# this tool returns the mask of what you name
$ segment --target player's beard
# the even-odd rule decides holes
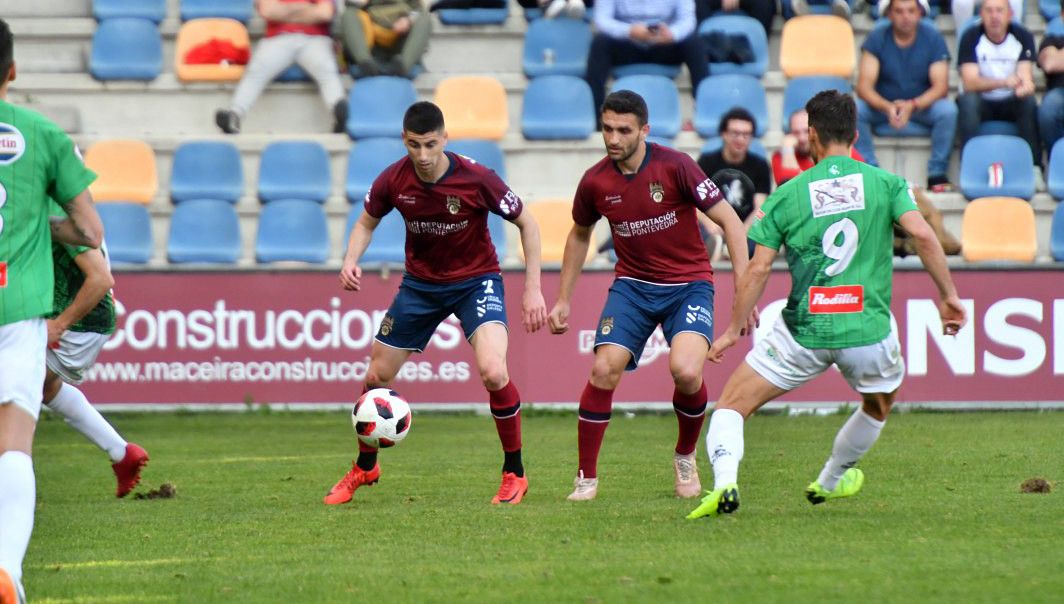
[[[621,146],[621,156],[613,161],[619,163],[624,163],[633,156],[638,149],[641,142],[638,138],[635,143],[629,147]]]

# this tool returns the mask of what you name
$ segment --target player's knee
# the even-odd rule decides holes
[[[608,389],[612,390],[618,385],[623,373],[623,368],[618,368],[613,366],[604,358],[596,358],[592,368],[591,383],[598,388]]]
[[[892,406],[892,402],[889,397],[883,396],[864,396],[862,408],[866,414],[879,421],[885,421],[891,410]]]
[[[50,373],[45,380],[43,387],[43,402],[48,405],[57,395],[62,385],[62,379],[57,375]]]
[[[683,392],[692,392],[700,387],[702,379],[702,368],[699,366],[688,366],[686,367],[676,367],[672,368],[672,375],[675,386]]]
[[[481,380],[484,386],[489,390],[497,390],[502,388],[509,382],[509,378],[505,363],[501,362],[492,362],[484,364],[480,369]]]

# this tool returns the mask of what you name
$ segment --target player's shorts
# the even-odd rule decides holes
[[[466,339],[470,339],[479,327],[488,323],[499,323],[506,326],[507,322],[504,300],[503,280],[500,274],[489,274],[454,283],[442,284],[428,282],[414,278],[408,275],[404,276],[398,292],[381,324],[375,340],[390,347],[422,352],[429,342],[438,325],[452,313],[456,315],[462,326]]]
[[[690,332],[702,335],[708,342],[712,343],[714,287],[709,281],[698,281],[677,285],[661,285],[631,279],[617,278],[611,287],[599,321],[594,347],[609,343],[619,346],[631,352],[631,358],[625,368],[629,371],[636,369],[647,341],[660,323],[667,342],[671,343],[677,333]]]
[[[0,403],[13,403],[28,412],[34,419],[38,418],[42,401],[42,394],[45,375],[45,351],[47,344],[47,328],[45,320],[40,317],[0,326]]]
[[[755,371],[771,383],[782,389],[793,390],[824,372],[833,364],[837,366],[843,376],[853,389],[860,393],[889,393],[901,386],[905,371],[905,365],[901,355],[897,334],[893,331],[882,341],[864,346],[836,349],[807,349],[795,340],[783,319],[779,317],[769,333],[747,355],[745,360]]]
[[[91,332],[66,331],[60,339],[58,348],[48,348],[46,356],[46,362],[48,369],[59,375],[65,382],[76,385],[82,383],[85,378],[84,374],[95,362],[102,349],[110,338],[110,334],[103,334]]]

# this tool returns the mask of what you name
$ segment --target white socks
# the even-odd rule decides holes
[[[28,546],[33,527],[35,500],[35,478],[31,456],[19,451],[8,451],[0,455],[0,566],[17,582],[21,581],[23,559]]]
[[[875,443],[886,422],[874,419],[859,408],[849,419],[839,431],[834,442],[832,453],[821,472],[817,481],[825,490],[831,491],[835,489],[839,480],[847,469],[854,466],[861,458]]]
[[[68,424],[86,437],[109,455],[113,463],[121,461],[124,457],[127,443],[91,404],[79,389],[67,383],[63,383],[61,389],[47,406],[62,416]]]
[[[707,452],[712,465],[715,479],[714,490],[718,489],[737,482],[738,466],[743,456],[744,444],[743,434],[744,418],[739,412],[729,409],[720,409],[714,411],[711,416],[706,439]]]

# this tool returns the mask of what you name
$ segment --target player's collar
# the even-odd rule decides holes
[[[420,179],[415,170],[415,177],[423,184],[427,186],[432,186],[440,184],[447,178],[455,172],[456,168],[456,162],[457,154],[445,150],[444,153],[448,161],[448,166],[444,173],[434,182],[428,182]]]
[[[651,156],[652,146],[649,141],[644,141],[645,147],[645,155],[638,169],[633,174],[626,174],[622,172],[617,161],[610,161],[617,173],[629,180],[634,179],[649,163]]]

